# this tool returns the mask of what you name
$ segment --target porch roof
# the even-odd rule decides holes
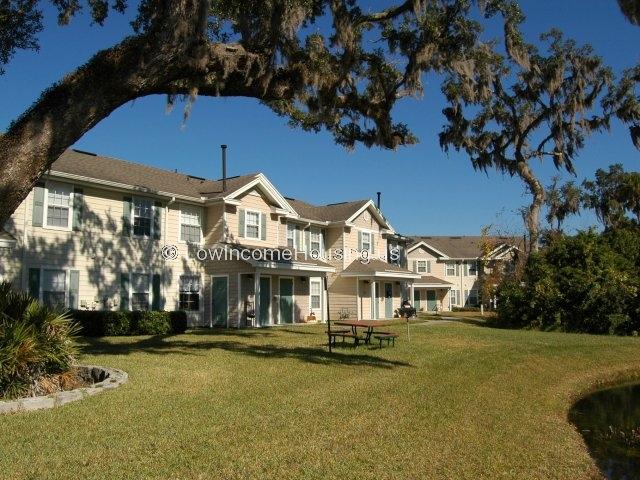
[[[367,263],[363,263],[360,259],[355,259],[341,274],[342,276],[349,277],[358,277],[362,276],[371,277],[408,279],[419,279],[420,275],[403,268],[383,261],[378,259],[370,259]]]
[[[421,276],[418,280],[414,281],[414,288],[428,287],[443,288],[450,288],[454,285],[451,283],[433,276]]]
[[[335,272],[335,268],[325,261],[318,259],[313,259],[310,254],[303,252],[293,252],[290,248],[284,247],[261,247],[237,246],[235,247],[246,250],[250,253],[249,258],[242,258],[242,260],[256,268],[273,270],[325,272]],[[260,255],[253,255],[254,252],[260,253]],[[290,259],[287,256],[293,254]]]

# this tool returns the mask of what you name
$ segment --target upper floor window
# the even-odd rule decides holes
[[[54,227],[69,228],[71,215],[70,215],[72,203],[71,201],[72,189],[70,185],[49,182],[47,185],[47,202],[46,225]]]
[[[246,211],[245,220],[245,238],[258,239],[260,238],[260,213],[252,211]]]
[[[310,251],[316,251],[320,252],[321,248],[321,233],[320,229],[316,228],[311,228],[310,231],[310,243],[309,247]]]
[[[471,276],[476,276],[477,274],[477,261],[473,260],[475,261],[471,261],[467,262],[468,270],[468,275]]]
[[[150,310],[150,274],[137,274],[135,273],[131,275],[131,310]]]
[[[199,243],[201,240],[201,211],[198,207],[193,207],[181,206],[180,229],[180,240],[189,243]]]
[[[456,262],[446,262],[445,271],[446,269],[446,276],[456,276],[457,274],[457,266]]]
[[[153,203],[150,199],[144,198],[133,198],[133,232],[134,236],[145,237],[151,237],[153,220]]]
[[[288,223],[287,226],[287,247],[292,249],[296,248],[296,226],[292,224]]]
[[[427,260],[417,260],[416,263],[416,272],[419,273],[431,273],[431,262]]]
[[[372,250],[372,238],[373,234],[370,232],[361,232],[361,241],[360,250],[363,251],[367,251],[371,252]]]

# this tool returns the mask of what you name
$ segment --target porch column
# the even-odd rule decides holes
[[[413,281],[410,286],[410,298],[407,300],[410,302],[411,306],[415,308],[414,301],[414,288]]]
[[[254,320],[257,326],[261,324],[260,313],[259,315],[260,309],[260,272],[256,269],[254,276],[254,311],[255,315]]]
[[[379,317],[379,315],[375,315],[379,310],[378,299],[375,295],[375,284],[376,282],[372,280],[370,283],[371,287],[371,294],[370,292],[371,298],[371,315],[372,319],[378,319],[372,317]]]
[[[362,318],[361,312],[362,308],[360,294],[360,287],[359,289],[360,281],[360,277],[355,277],[356,285],[356,299],[357,307],[356,312],[357,316],[356,319],[359,319],[358,320]]]

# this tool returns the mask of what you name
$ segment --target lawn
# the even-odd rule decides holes
[[[117,389],[55,410],[0,417],[0,477],[13,479],[70,478],[106,479],[121,478],[197,479],[224,478],[288,479],[308,478],[487,479],[592,478],[597,473],[579,434],[566,420],[572,400],[598,383],[640,375],[640,339],[501,330],[454,322],[432,322],[427,325],[413,325],[409,343],[402,324],[394,328],[402,334],[395,348],[340,348],[332,355],[327,354],[322,325],[250,331],[197,332],[168,337],[107,338],[84,343],[82,362],[122,368],[130,374],[129,383]]]

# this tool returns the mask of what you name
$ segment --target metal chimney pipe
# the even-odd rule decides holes
[[[380,210],[381,200],[381,192],[376,192],[377,194],[377,206],[378,210]]]
[[[227,145],[223,144],[221,145],[222,155],[222,191],[226,191],[227,170],[227,166],[226,155]]]

